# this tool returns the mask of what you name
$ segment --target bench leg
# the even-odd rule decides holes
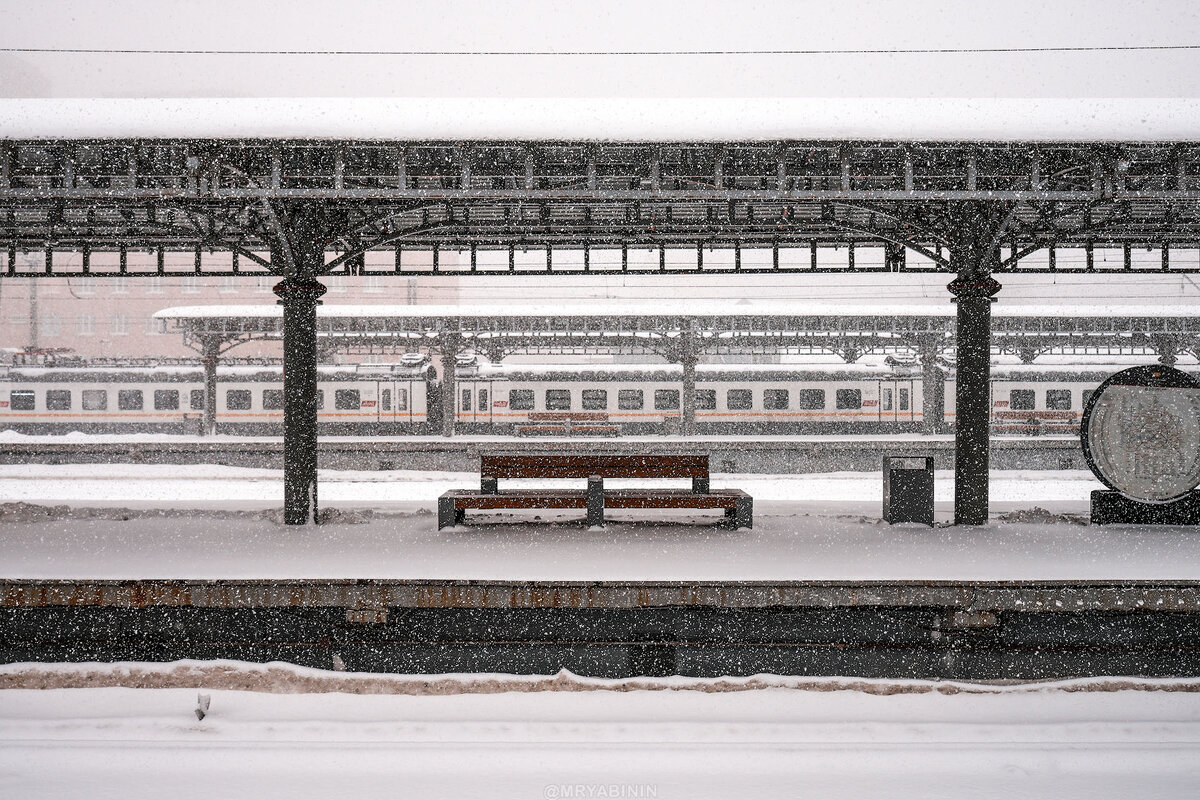
[[[587,523],[589,527],[604,526],[604,489],[602,476],[592,476],[588,478],[587,501]]]
[[[465,519],[465,510],[456,507],[454,498],[444,496],[439,498],[438,503],[438,530],[456,525]]]
[[[753,529],[753,501],[751,495],[738,496],[734,517],[734,529],[740,528]]]
[[[481,476],[481,493],[491,495],[498,494],[498,478],[491,476]]]
[[[692,478],[692,492],[698,494],[708,494],[710,491],[710,482],[708,476],[701,477],[697,476]]]

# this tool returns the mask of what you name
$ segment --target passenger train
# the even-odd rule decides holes
[[[533,435],[611,435],[679,432],[683,397],[681,368],[671,365],[500,365],[469,355],[457,361],[455,395],[456,430],[463,433]],[[899,433],[923,430],[923,382],[919,366],[889,361],[832,365],[700,365],[696,372],[696,426],[699,434]],[[161,364],[118,366],[79,362],[52,365],[0,367],[0,428],[28,433],[103,432],[199,433],[205,408],[204,376],[199,365]],[[319,368],[319,427],[322,433],[361,435],[428,434],[442,429],[441,384],[427,355],[413,353],[397,364],[326,365]],[[992,369],[991,400],[993,427],[997,433],[1067,433],[1076,431],[1090,391],[1124,364],[1087,366],[1043,365],[997,365]],[[281,434],[284,397],[279,365],[224,365],[218,370],[217,421],[221,434]],[[952,428],[955,415],[953,370],[945,376],[943,429]]]

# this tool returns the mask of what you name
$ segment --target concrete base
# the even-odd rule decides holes
[[[1174,502],[1163,504],[1152,504],[1130,499],[1114,491],[1099,490],[1091,492],[1091,524],[1149,524],[1172,525],[1200,525],[1200,492],[1193,492]]]

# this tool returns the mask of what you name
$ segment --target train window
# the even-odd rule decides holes
[[[70,390],[48,390],[46,393],[46,409],[50,411],[66,411],[71,409],[72,399]]]
[[[108,394],[106,390],[84,390],[81,392],[82,408],[87,411],[105,411],[108,407]]]
[[[765,389],[763,392],[763,408],[767,410],[785,410],[788,408],[790,396],[788,390],[784,389]]]
[[[644,396],[642,390],[628,389],[622,389],[618,391],[618,409],[623,410],[641,410],[644,406]]]
[[[880,407],[882,411],[889,411],[893,410],[893,391],[889,388],[881,388]]]
[[[607,410],[608,405],[607,396],[607,390],[591,389],[584,389],[582,392],[582,408],[585,410],[597,411],[598,410]]]
[[[380,393],[380,409],[386,411],[391,409],[391,389],[382,389]]]
[[[205,407],[205,390],[201,389],[193,389],[190,393],[190,406],[191,410],[202,411]]]
[[[360,391],[356,389],[336,389],[334,398],[336,410],[358,410],[360,407]]]
[[[35,410],[35,392],[31,390],[15,390],[10,393],[10,409],[16,411],[31,411]]]
[[[700,410],[712,410],[716,409],[716,390],[710,389],[696,389],[695,409]]]
[[[318,390],[316,393],[316,408],[319,410],[323,410],[325,406],[325,395],[324,390]]]
[[[118,409],[124,411],[139,411],[143,409],[143,392],[140,390],[118,390]]]
[[[396,411],[408,411],[408,389],[401,388],[396,391]]]
[[[656,389],[654,395],[654,408],[657,410],[678,410],[680,407],[680,391],[673,389]]]
[[[1046,391],[1046,408],[1052,410],[1070,410],[1072,407],[1072,394],[1071,390],[1061,389],[1052,389]]]
[[[226,406],[227,410],[250,410],[252,407],[252,395],[250,390],[237,389],[235,390],[228,390],[226,394]]]
[[[284,391],[280,389],[267,389],[262,391],[262,408],[265,410],[282,410],[284,407]]]
[[[1015,410],[1033,410],[1035,407],[1035,391],[1021,389],[1010,391],[1010,409]]]
[[[510,410],[527,411],[534,409],[534,391],[529,389],[516,389],[510,390],[509,397],[509,406]]]
[[[479,411],[488,411],[490,407],[489,404],[489,390],[480,388],[477,393],[477,400],[478,404],[477,407]]]
[[[753,392],[748,389],[731,389],[727,391],[726,401],[728,410],[747,410],[753,408]]]
[[[837,389],[835,396],[836,409],[858,409],[862,407],[861,394],[861,390],[857,389]]]
[[[571,406],[571,395],[570,390],[560,389],[551,389],[546,391],[545,400],[545,408],[548,410],[570,410]]]
[[[899,411],[906,411],[910,410],[910,390],[907,388],[899,388]]]
[[[180,405],[179,390],[154,390],[154,406],[155,410],[178,410]]]
[[[461,396],[460,409],[465,412],[470,412],[472,409],[472,390],[468,389],[461,389]]]
[[[801,389],[797,391],[797,400],[798,408],[804,410],[824,410],[826,402],[826,394],[824,389]]]
[[[1089,402],[1095,390],[1083,390],[1081,397],[1081,408],[1086,409]]]

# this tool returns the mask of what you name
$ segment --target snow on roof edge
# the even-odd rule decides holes
[[[188,99],[0,98],[0,138],[19,139],[216,138],[249,139],[692,141],[730,141],[844,139],[898,141],[1164,141],[1200,141],[1200,99],[1186,98],[665,98],[613,99],[589,98],[201,98]]]

